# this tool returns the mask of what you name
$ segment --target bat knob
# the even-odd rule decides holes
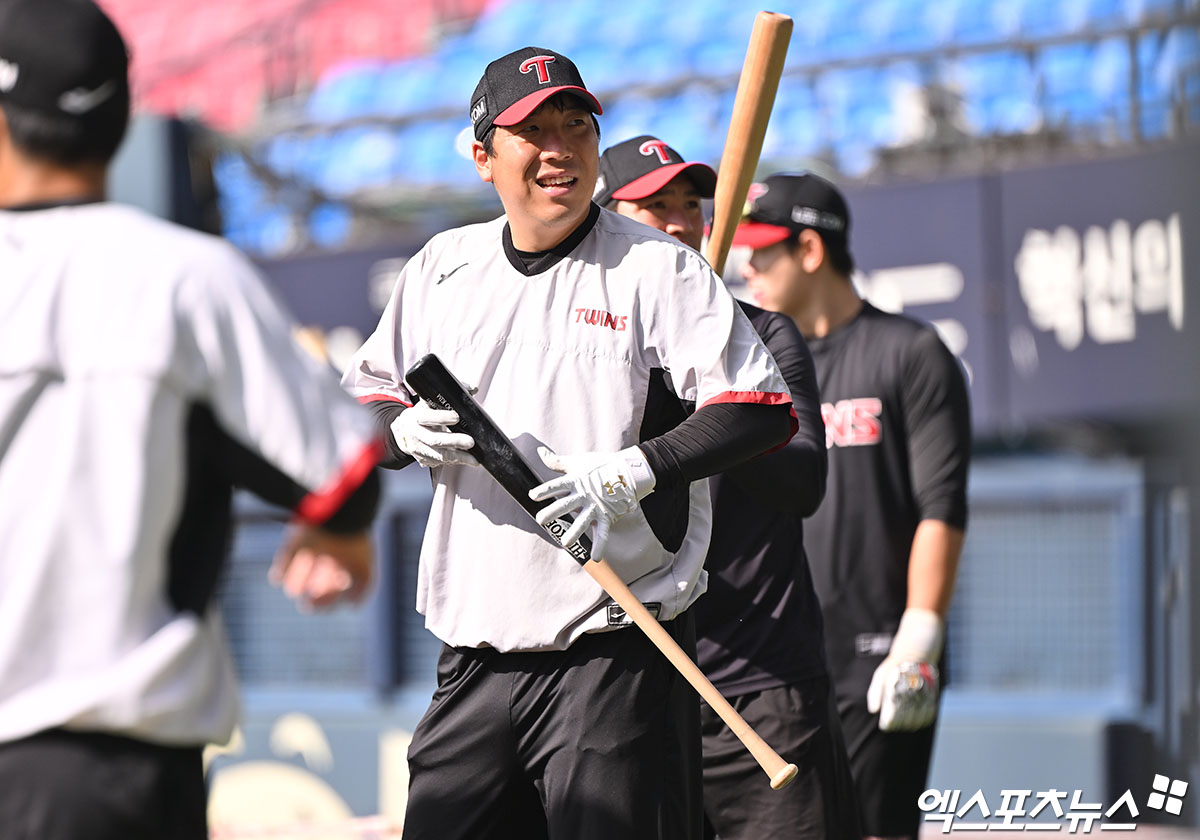
[[[798,772],[797,765],[788,763],[770,779],[770,787],[774,790],[779,790],[785,787],[794,780]]]

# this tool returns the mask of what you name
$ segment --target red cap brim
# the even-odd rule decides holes
[[[599,114],[603,113],[601,105],[591,93],[581,86],[558,86],[539,90],[524,97],[500,113],[493,121],[494,125],[507,126],[514,125],[523,121],[547,99],[556,94],[563,91],[573,92],[592,104],[595,113]]]
[[[767,247],[786,240],[793,232],[787,227],[752,221],[742,222],[736,229],[732,241],[732,246],[747,247],[756,250]]]
[[[694,167],[698,168],[697,175],[701,175],[701,180],[696,183],[702,197],[711,198],[713,194],[712,187],[715,186],[716,174],[713,169],[705,164],[697,162],[681,162],[660,167],[630,182],[612,193],[612,198],[620,200],[635,200],[645,198],[659,191],[678,175]]]

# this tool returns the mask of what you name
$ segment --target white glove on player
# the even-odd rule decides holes
[[[447,429],[460,421],[456,411],[437,409],[419,399],[413,406],[404,410],[390,427],[397,445],[424,467],[434,467],[446,465],[478,466],[476,458],[467,451],[475,445],[474,439],[467,433],[452,433]]]
[[[613,521],[637,508],[639,501],[654,489],[656,478],[640,449],[634,446],[613,454],[588,453],[572,456],[559,455],[544,447],[538,447],[538,453],[548,468],[566,475],[548,481],[529,491],[530,498],[536,501],[559,497],[556,501],[538,512],[536,519],[543,526],[563,515],[577,511],[575,520],[562,538],[562,544],[568,547],[574,544],[591,524],[596,524],[592,539],[592,558],[598,560],[602,558]]]
[[[942,619],[933,611],[910,607],[903,614],[887,656],[875,671],[867,693],[868,711],[879,714],[879,728],[884,731],[912,731],[930,726],[936,716],[939,687],[939,676],[936,664],[942,651],[944,632]]]

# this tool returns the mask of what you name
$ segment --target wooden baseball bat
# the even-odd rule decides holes
[[[691,659],[643,605],[604,558],[591,558],[591,543],[586,534],[570,546],[562,545],[562,538],[573,520],[565,516],[542,527],[565,549],[623,610],[726,723],[769,776],[771,788],[778,790],[793,780],[798,771],[796,766],[787,762],[767,744],[726,700]],[[550,502],[534,502],[527,492],[543,482],[510,440],[436,355],[428,354],[411,367],[405,377],[412,390],[433,407],[456,410],[460,421],[453,427],[472,435],[476,444],[470,451],[481,464],[531,517]]]
[[[787,15],[764,11],[757,13],[735,98],[728,133],[718,170],[718,178],[714,198],[714,214],[708,242],[707,257],[716,274],[722,274],[736,227],[740,219],[761,152],[766,129],[784,65],[788,45],[793,27],[793,20]]]

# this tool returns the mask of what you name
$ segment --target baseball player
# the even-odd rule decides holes
[[[0,836],[8,840],[207,840],[203,745],[228,741],[238,712],[234,668],[212,601],[220,563],[230,536],[232,487],[237,483],[295,511],[297,524],[278,556],[271,576],[295,596],[316,607],[361,594],[370,579],[372,551],[367,529],[377,507],[379,445],[371,417],[290,339],[290,324],[250,265],[227,244],[105,201],[105,172],[129,121],[126,45],[112,23],[90,0],[0,0]]]
[[[688,838],[700,836],[699,704],[678,673],[581,568],[473,461],[471,435],[455,428],[457,414],[414,403],[403,374],[425,354],[434,351],[460,379],[477,387],[477,400],[548,480],[530,496],[551,501],[540,518],[575,514],[567,545],[587,528],[595,546],[678,642],[695,650],[690,608],[703,591],[711,514],[705,477],[786,442],[795,427],[786,383],[752,326],[699,255],[667,236],[593,204],[598,163],[598,103],[567,56],[528,46],[489,63],[470,101],[476,171],[499,193],[504,217],[436,235],[402,270],[377,329],[354,358],[342,383],[374,410],[389,433],[387,466],[431,466],[435,491],[419,565],[417,606],[444,645],[438,667],[438,688],[412,739],[405,838]],[[700,407],[681,424],[681,398]]]
[[[918,798],[925,787],[937,711],[944,626],[964,537],[967,514],[966,487],[971,439],[968,395],[962,368],[931,327],[908,317],[882,312],[860,298],[850,280],[854,265],[849,246],[850,216],[844,198],[832,184],[812,174],[771,176],[753,190],[755,197],[733,240],[754,250],[744,273],[754,298],[766,308],[791,315],[808,341],[815,361],[829,452],[828,488],[823,504],[805,526],[805,543],[822,609],[838,707],[861,804],[864,835],[883,838],[916,838],[919,825]]]
[[[784,373],[799,421],[799,431],[786,446],[710,479],[713,507],[713,532],[705,567],[709,574],[708,592],[697,603],[698,664],[749,724],[801,770],[795,781],[780,793],[763,786],[760,768],[710,707],[702,706],[704,801],[707,836],[729,840],[766,837],[847,840],[858,837],[857,804],[826,670],[821,616],[802,543],[803,518],[815,512],[824,494],[827,459],[815,374],[809,350],[790,317],[738,301]],[[703,199],[713,197],[717,174],[704,163],[687,162],[661,139],[645,135],[613,145],[602,154],[596,202],[672,235],[699,251],[704,231]]]

